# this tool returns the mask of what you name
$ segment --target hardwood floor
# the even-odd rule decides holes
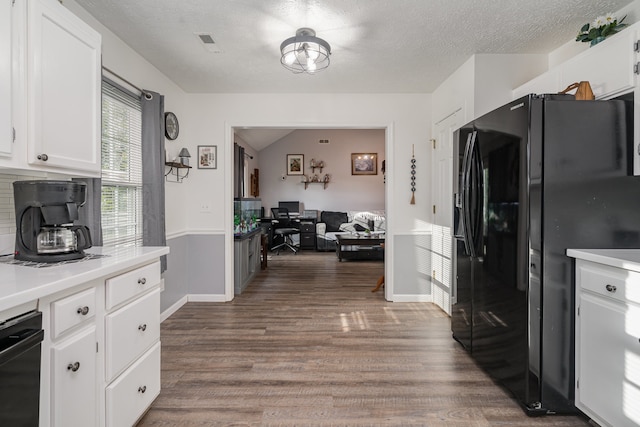
[[[587,426],[586,420],[576,416],[552,416],[529,419],[504,390],[495,385],[451,337],[449,317],[432,303],[391,303],[384,300],[382,291],[370,292],[383,270],[382,262],[358,261],[337,262],[335,254],[303,251],[296,256],[283,253],[271,257],[267,270],[260,273],[243,294],[228,303],[188,303],[162,324],[162,392],[138,426],[510,426]]]

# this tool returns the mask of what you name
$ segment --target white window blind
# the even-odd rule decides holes
[[[140,100],[106,81],[102,83],[102,196],[101,205],[103,240],[103,246],[141,246],[143,233],[142,222],[142,195],[141,112]]]

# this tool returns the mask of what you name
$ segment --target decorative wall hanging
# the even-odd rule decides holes
[[[416,175],[416,162],[414,152],[414,145],[412,145],[412,149],[411,168],[411,190],[412,194],[410,204],[415,204],[415,189],[416,191],[415,185]]]
[[[352,175],[377,175],[377,153],[351,153]]]
[[[304,155],[300,154],[287,154],[287,175],[304,175]]]
[[[213,145],[198,145],[198,169],[217,169],[217,146]]]

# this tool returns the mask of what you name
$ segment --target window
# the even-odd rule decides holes
[[[140,99],[108,82],[103,80],[102,99],[102,195],[101,206],[103,241],[103,246],[141,246],[143,233],[142,218],[142,176],[141,133],[142,119]]]

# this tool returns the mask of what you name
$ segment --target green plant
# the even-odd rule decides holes
[[[575,40],[579,42],[590,42],[600,37],[607,37],[616,33],[626,26],[623,22],[626,17],[626,14],[619,22],[616,16],[611,13],[605,14],[607,15],[597,17],[592,23],[586,23],[580,30]]]

